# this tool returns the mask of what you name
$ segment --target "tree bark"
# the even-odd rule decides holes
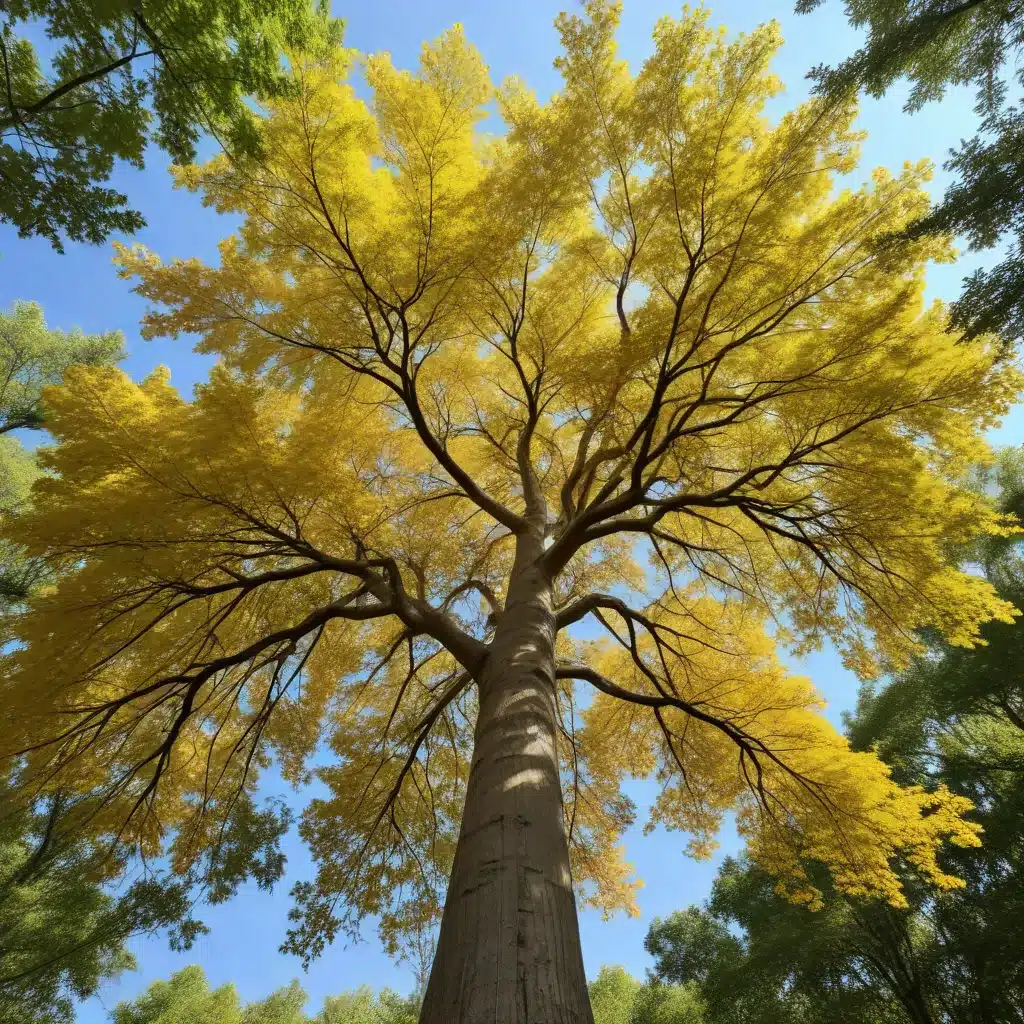
[[[571,883],[558,758],[554,668],[555,623],[550,581],[537,566],[540,540],[520,538],[507,600],[479,678],[479,712],[465,806],[434,960],[420,1017],[423,1024],[593,1024],[582,959],[576,908]]]

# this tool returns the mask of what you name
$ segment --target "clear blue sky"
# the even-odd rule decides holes
[[[187,954],[171,954],[162,934],[132,943],[140,967],[80,1007],[78,1024],[101,1024],[118,1000],[133,997],[154,981],[190,963],[201,963],[213,985],[234,981],[244,1000],[258,999],[297,976],[310,994],[310,1010],[318,1008],[324,996],[363,983],[408,991],[413,978],[377,951],[373,926],[367,926],[365,943],[346,949],[337,943],[304,975],[297,960],[277,953],[286,928],[291,883],[310,876],[312,865],[299,840],[290,836],[288,874],[271,895],[245,888],[228,904],[204,912],[212,931]],[[0,228],[0,307],[18,298],[40,301],[51,326],[98,331],[120,328],[125,334],[130,354],[124,368],[138,380],[160,363],[171,368],[173,381],[186,393],[209,372],[210,359],[192,354],[188,340],[143,342],[136,326],[145,306],[113,272],[109,248],[71,245],[62,257],[41,240],[19,240],[7,224]],[[544,97],[557,88],[555,15],[575,0],[526,0],[482,3],[477,0],[376,0],[345,5],[334,2],[335,13],[347,18],[346,44],[365,52],[389,50],[398,66],[415,67],[420,45],[459,20],[488,63],[495,82],[515,72]],[[641,944],[651,919],[705,898],[720,858],[738,850],[735,834],[724,834],[720,853],[709,863],[697,864],[683,856],[686,836],[661,831],[644,838],[638,826],[627,838],[629,854],[646,886],[640,897],[641,918],[603,923],[595,912],[583,912],[581,924],[587,973],[592,978],[603,963],[620,963],[639,977],[650,963]],[[814,64],[836,62],[858,45],[859,37],[845,24],[840,0],[833,0],[811,16],[793,16],[793,0],[721,0],[712,6],[712,21],[741,32],[773,18],[781,22],[786,43],[774,66],[788,89],[771,107],[778,114],[807,96],[806,73]],[[885,101],[864,101],[859,124],[869,132],[855,184],[879,164],[897,171],[905,161],[927,157],[939,164],[961,137],[975,133],[971,96],[958,90],[912,117],[901,112],[904,93],[896,90]],[[147,217],[150,225],[136,237],[164,258],[197,256],[215,262],[217,242],[231,230],[232,222],[201,208],[198,197],[172,190],[163,153],[152,152],[149,170],[119,172],[115,183]],[[627,0],[619,42],[623,55],[635,68],[651,49],[651,30],[659,15],[679,12],[664,0]],[[830,701],[829,714],[835,721],[856,699],[856,682],[829,650],[799,664]],[[955,266],[934,267],[929,286],[933,296],[953,299],[964,275],[993,257],[968,255]],[[1024,419],[1019,408],[991,438],[998,443],[1024,442]],[[642,807],[651,790],[639,784],[631,791]],[[937,196],[948,177],[939,169],[932,187]]]

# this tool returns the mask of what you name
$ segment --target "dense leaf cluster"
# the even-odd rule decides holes
[[[127,205],[127,197],[106,185],[117,159],[141,168],[148,144],[158,145],[180,164],[192,161],[202,134],[211,134],[236,156],[253,155],[258,149],[257,116],[247,98],[267,99],[288,92],[292,82],[281,60],[281,52],[339,43],[341,23],[329,17],[326,2],[314,8],[309,0],[81,0],[14,0],[4,4],[0,30],[0,220],[14,223],[20,236],[43,235],[60,251],[64,238],[99,243],[114,231],[133,233],[145,224],[142,214]],[[53,52],[48,68],[23,32],[29,22],[42,22]]]
[[[952,152],[945,167],[958,175],[941,202],[909,230],[912,238],[931,233],[965,235],[972,249],[988,249],[1005,240],[1009,251],[992,269],[976,271],[966,279],[963,293],[953,307],[952,325],[970,338],[994,331],[1018,340],[1024,333],[1024,109],[1021,105],[1024,68],[1019,59],[1024,41],[1024,7],[1016,0],[846,0],[846,10],[852,25],[868,30],[865,45],[835,69],[819,67],[812,72],[822,93],[840,95],[860,87],[878,99],[899,79],[907,76],[913,85],[906,109],[913,111],[928,102],[940,100],[949,86],[966,85],[976,87],[979,131]],[[798,0],[797,11],[808,12],[824,0]]]
[[[10,519],[27,507],[32,484],[42,473],[34,454],[26,450],[14,431],[43,428],[45,417],[42,402],[42,391],[46,386],[59,383],[68,367],[74,365],[112,365],[124,358],[123,337],[119,331],[87,335],[77,329],[67,332],[48,329],[37,303],[16,301],[9,312],[0,312],[0,519]],[[0,541],[0,609],[9,609],[22,601],[51,575],[39,559],[26,557],[22,548],[7,541]]]
[[[303,1012],[308,997],[297,981],[274,992],[264,999],[243,1005],[234,986],[230,984],[212,990],[202,969],[194,964],[174,974],[169,980],[156,982],[136,1000],[119,1003],[112,1015],[112,1024],[271,1024],[417,1024],[419,1003],[417,997],[402,997],[387,988],[377,994],[367,985],[326,998],[321,1011],[312,1017]]]

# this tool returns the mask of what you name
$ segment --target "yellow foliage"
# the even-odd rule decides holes
[[[749,839],[751,855],[780,879],[788,896],[817,905],[818,893],[807,883],[799,859],[814,859],[828,865],[838,888],[855,896],[882,896],[897,907],[906,903],[889,862],[899,851],[939,888],[957,888],[963,882],[943,872],[934,858],[938,845],[946,839],[963,846],[980,846],[978,826],[962,818],[971,803],[942,789],[933,793],[899,787],[890,779],[889,768],[873,754],[854,752],[820,713],[823,702],[807,680],[787,674],[756,614],[738,604],[724,606],[701,597],[690,603],[652,610],[651,616],[667,639],[659,654],[651,642],[642,644],[639,665],[622,645],[595,652],[589,662],[632,693],[655,699],[666,692],[687,709],[665,704],[658,719],[610,693],[600,693],[586,712],[582,742],[588,764],[606,777],[624,771],[639,778],[654,774],[662,785],[647,828],[660,824],[690,833],[692,855],[709,856],[725,811],[738,810],[739,831]]]
[[[690,832],[692,853],[706,854],[725,811],[736,810],[753,853],[795,898],[814,902],[800,859],[824,861],[844,891],[903,901],[889,860],[899,853],[940,886],[957,885],[934,860],[940,842],[977,843],[960,798],[897,788],[874,755],[852,752],[823,718],[812,685],[783,671],[767,621],[800,652],[831,639],[862,677],[902,664],[919,649],[914,632],[928,626],[969,647],[983,622],[1015,615],[986,582],[947,563],[952,544],[1017,528],[964,483],[968,467],[991,458],[982,433],[1008,410],[1022,384],[993,337],[958,345],[943,308],[923,303],[925,262],[952,258],[948,242],[928,238],[883,251],[875,243],[927,209],[926,164],[876,172],[862,189],[836,187],[858,158],[853,108],[804,103],[772,124],[763,106],[781,87],[768,65],[780,41],[774,24],[728,42],[700,10],[657,23],[654,53],[635,75],[615,55],[616,5],[589,0],[583,16],[561,16],[563,90],[543,105],[517,80],[493,91],[484,63],[457,27],[426,47],[415,75],[374,56],[365,65],[373,99],[364,103],[348,81],[350,53],[321,63],[296,55],[296,95],[274,100],[264,121],[266,162],[178,168],[179,182],[243,221],[213,267],[119,246],[118,268],[151,303],[146,336],[193,334],[220,362],[190,402],[159,372],[137,384],[115,369],[78,368],[44,398],[56,444],[45,451],[33,509],[8,527],[9,537],[63,572],[10,627],[19,646],[6,656],[0,750],[46,784],[108,795],[91,827],[153,855],[170,847],[182,871],[208,846],[231,801],[274,759],[296,784],[314,768],[330,794],[310,804],[302,829],[321,865],[294,947],[313,952],[339,926],[376,912],[389,943],[435,917],[452,860],[473,745],[477,679],[525,567],[538,568],[563,628],[548,658],[564,731],[559,750],[573,878],[584,898],[607,910],[635,910],[635,884],[619,842],[633,815],[620,782],[653,774],[664,784],[651,821]],[[493,96],[510,129],[502,139],[481,138],[477,126]],[[569,630],[586,615],[606,631],[604,642],[585,642]],[[580,710],[580,680],[599,690]]]

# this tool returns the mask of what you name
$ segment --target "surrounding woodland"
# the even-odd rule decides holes
[[[497,85],[458,26],[425,47],[416,73],[367,56],[368,101],[357,97],[341,19],[309,0],[62,3],[9,0],[0,12],[0,220],[55,247],[128,237],[155,216],[108,186],[118,160],[140,167],[151,144],[172,158],[177,182],[241,221],[213,267],[116,242],[118,271],[150,304],[144,336],[193,336],[219,363],[188,402],[160,371],[140,382],[125,375],[123,335],[53,330],[30,295],[0,313],[0,1024],[72,1024],[77,1003],[133,967],[132,937],[157,933],[184,951],[205,931],[201,907],[230,900],[243,881],[270,890],[283,878],[291,806],[259,796],[259,775],[275,769],[299,791],[315,775],[329,793],[302,808],[297,825],[318,866],[314,881],[297,884],[282,953],[306,964],[374,919],[383,949],[418,966],[415,993],[350,989],[311,1009],[299,981],[248,1004],[193,965],[111,1010],[112,1024],[677,1024],[1024,1024],[1024,591],[1024,448],[993,452],[982,438],[1021,395],[1018,346],[1024,334],[1024,7],[1016,0],[845,0],[864,45],[838,66],[811,68],[812,99],[770,122],[776,26],[732,39],[696,10],[657,23],[652,56],[637,71],[616,56],[617,4],[591,0],[559,16],[561,92],[542,103],[518,80]],[[747,852],[722,864],[708,900],[652,922],[644,945],[653,965],[641,979],[612,964],[585,979],[575,910],[634,913],[636,883],[619,840],[638,814],[619,786],[634,777],[661,783],[649,821],[688,833],[692,855],[706,855],[726,814],[735,814]],[[964,84],[976,89],[977,132],[948,157],[954,184],[931,205],[924,164],[843,192],[834,178],[857,167],[856,100],[910,79],[910,113]],[[836,733],[810,681],[791,675],[777,652],[809,652],[828,642],[862,680],[858,703]],[[923,302],[927,262],[951,260],[951,239],[999,254],[948,306]],[[476,126],[494,99],[509,132],[485,140]],[[30,25],[49,36],[45,56],[28,39]],[[797,0],[799,13],[841,0]]]

